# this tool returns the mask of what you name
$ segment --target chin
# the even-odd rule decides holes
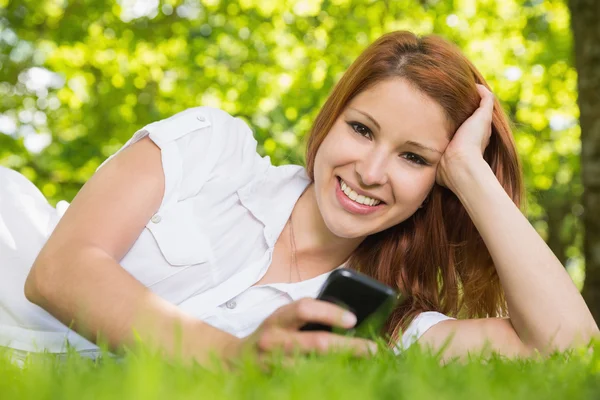
[[[327,226],[332,233],[337,237],[347,239],[351,239],[362,238],[368,236],[371,232],[365,232],[361,230],[354,229],[343,226],[339,224],[332,224],[326,223]]]
[[[352,239],[364,237],[372,233],[372,232],[365,229],[365,221],[358,221],[350,215],[330,203],[326,197],[317,198],[317,201],[324,223],[330,232],[337,237],[347,239]]]
[[[364,230],[364,224],[357,224],[356,221],[352,221],[348,216],[330,209],[329,209],[322,213],[323,221],[331,233],[340,238],[351,239],[365,237],[372,233],[372,232]]]

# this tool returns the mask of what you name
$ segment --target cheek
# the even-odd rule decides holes
[[[318,148],[315,159],[315,177],[323,167],[334,168],[334,167],[344,163],[351,153],[352,148],[348,146],[348,141],[343,138],[344,132],[339,129],[342,129],[336,124],[330,131]]]
[[[426,169],[420,169],[414,168],[409,165],[407,165],[392,176],[393,189],[397,203],[412,203],[421,202],[434,185],[435,181],[435,169],[430,167]]]

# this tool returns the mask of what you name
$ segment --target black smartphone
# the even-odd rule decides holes
[[[323,285],[316,299],[330,302],[340,306],[355,314],[357,318],[357,322],[354,328],[348,330],[340,329],[316,323],[309,323],[300,328],[301,331],[307,331],[322,330],[367,338],[371,338],[379,336],[387,319],[400,300],[397,292],[390,287],[366,275],[347,268],[340,268],[333,271]]]

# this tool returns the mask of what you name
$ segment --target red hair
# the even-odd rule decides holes
[[[507,307],[500,281],[489,252],[466,211],[456,196],[449,190],[435,184],[426,204],[405,221],[384,231],[368,236],[348,259],[348,267],[361,271],[399,290],[406,299],[393,313],[387,323],[387,332],[394,340],[418,312],[438,311],[451,316],[466,318],[502,316],[507,315]],[[419,37],[409,32],[399,31],[385,34],[367,48],[349,68],[334,88],[318,115],[309,134],[306,156],[306,167],[309,177],[314,180],[314,162],[318,148],[344,109],[355,96],[382,80],[402,78],[442,106],[446,114],[452,133],[478,108],[480,99],[475,84],[482,84],[489,87],[479,72],[454,45],[435,35]],[[523,190],[521,168],[509,122],[498,101],[495,98],[492,122],[492,133],[484,158],[509,196],[518,207],[521,203]]]

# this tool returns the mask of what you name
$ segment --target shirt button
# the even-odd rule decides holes
[[[237,305],[237,303],[233,300],[229,300],[231,301],[226,302],[226,304],[225,304],[228,309],[235,309]]]
[[[155,215],[151,218],[151,221],[154,223],[159,223],[162,219],[163,218],[159,215],[157,214]]]
[[[204,122],[205,121],[205,117],[200,115],[201,116],[197,116],[197,118],[200,122]]]

